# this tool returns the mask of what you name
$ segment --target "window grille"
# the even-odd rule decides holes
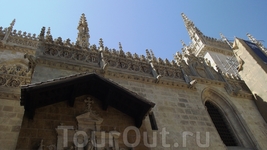
[[[233,133],[229,127],[229,125],[227,123],[225,118],[220,111],[216,106],[209,102],[206,102],[205,105],[210,116],[222,140],[226,146],[238,146],[234,136]]]

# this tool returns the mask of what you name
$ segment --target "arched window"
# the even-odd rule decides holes
[[[210,116],[222,140],[226,146],[238,146],[238,145],[232,131],[231,130],[225,118],[222,114],[218,107],[217,107],[213,104],[211,102],[207,101],[205,104],[205,105]]]

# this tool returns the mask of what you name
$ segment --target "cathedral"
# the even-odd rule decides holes
[[[81,15],[77,28],[78,34],[76,42],[71,42],[70,39],[54,38],[50,32],[50,28],[43,27],[38,35],[14,30],[15,20],[6,28],[0,27],[0,138],[1,150],[15,149],[20,150],[156,150],[168,150],[183,149],[194,150],[198,149],[221,150],[234,149],[243,150],[262,150],[267,149],[267,113],[266,109],[267,105],[266,88],[267,80],[267,49],[251,35],[247,34],[249,40],[236,38],[234,42],[229,42],[221,33],[221,39],[216,39],[203,34],[183,12],[181,15],[192,43],[187,45],[182,41],[182,52],[177,52],[172,60],[156,58],[152,50],[146,50],[146,56],[124,51],[119,42],[119,49],[110,49],[104,45],[104,41],[100,38],[98,44],[89,44],[90,34],[85,14]]]

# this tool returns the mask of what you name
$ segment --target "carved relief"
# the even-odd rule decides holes
[[[19,64],[11,65],[7,65],[5,64],[0,67],[0,86],[13,87],[19,87],[20,85],[24,85],[30,82],[30,78],[31,72],[24,66]]]

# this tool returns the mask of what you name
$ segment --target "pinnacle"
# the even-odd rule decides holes
[[[83,26],[87,27],[88,26],[86,18],[84,13],[83,13],[80,18],[79,24],[78,28],[79,26]]]
[[[119,48],[122,52],[122,46],[120,41],[119,44]]]
[[[188,18],[184,13],[181,13],[183,19],[185,23],[191,22]]]

